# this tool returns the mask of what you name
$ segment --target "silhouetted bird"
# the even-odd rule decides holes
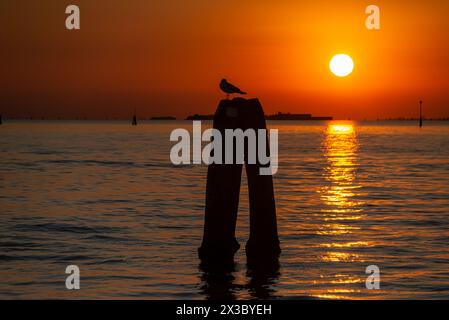
[[[234,94],[234,93],[246,95],[246,92],[244,92],[237,87],[228,82],[226,79],[222,79],[220,83],[220,89],[227,94],[227,99],[229,99],[229,94]]]

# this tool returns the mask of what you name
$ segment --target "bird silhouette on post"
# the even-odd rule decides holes
[[[229,95],[232,94],[240,94],[244,95],[247,93],[245,92],[244,92],[237,87],[230,83],[225,79],[222,79],[220,83],[220,89],[227,94],[227,98],[229,101]]]

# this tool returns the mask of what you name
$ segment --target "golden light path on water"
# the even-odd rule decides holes
[[[353,123],[338,123],[329,125],[326,130],[322,148],[327,164],[324,170],[324,177],[327,183],[319,189],[320,197],[325,206],[321,210],[323,223],[317,234],[331,236],[335,241],[320,244],[320,246],[329,249],[325,255],[321,256],[321,260],[325,262],[340,262],[344,263],[361,262],[364,260],[358,255],[346,249],[351,248],[369,246],[370,243],[363,241],[338,242],[340,236],[351,234],[358,231],[360,227],[352,225],[351,222],[365,218],[361,207],[363,203],[355,198],[357,191],[361,187],[356,180],[358,142],[356,132]],[[318,292],[314,295],[321,298],[345,298],[345,294],[356,292],[352,289],[342,288],[330,288],[322,292]],[[347,274],[337,274],[331,283],[342,285],[359,282],[363,280]]]

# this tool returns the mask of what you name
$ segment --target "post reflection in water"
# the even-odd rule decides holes
[[[239,267],[234,261],[208,264],[204,263],[200,263],[201,279],[201,290],[207,300],[234,300],[239,299],[239,292],[247,289],[249,296],[243,298],[266,299],[276,296],[275,283],[280,275],[279,268],[279,261],[273,261],[272,263],[256,264],[246,264],[247,269],[246,276],[247,280],[246,284],[239,284],[239,281],[236,281],[235,273]]]
[[[356,253],[354,249],[371,245],[368,242],[358,240],[356,235],[360,233],[359,223],[364,217],[361,200],[357,200],[358,191],[361,187],[357,180],[357,162],[358,142],[356,132],[353,123],[345,123],[341,124],[331,124],[327,127],[323,143],[323,153],[327,163],[324,169],[324,178],[327,184],[319,189],[320,197],[323,204],[322,215],[322,224],[317,232],[326,240],[319,245],[326,251],[321,257],[322,261],[330,263],[350,263],[363,262],[363,257]],[[354,292],[355,289],[348,289],[350,285],[363,280],[352,274],[339,272],[333,275],[331,281],[332,287],[316,294],[316,296],[328,298],[341,298],[350,292]],[[328,278],[329,275],[322,275]]]

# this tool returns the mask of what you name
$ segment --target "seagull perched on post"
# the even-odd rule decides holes
[[[226,79],[222,79],[220,83],[220,89],[227,94],[227,99],[229,99],[229,95],[232,94],[236,93],[244,95],[247,93],[245,92],[244,92],[237,87],[228,82]]]

